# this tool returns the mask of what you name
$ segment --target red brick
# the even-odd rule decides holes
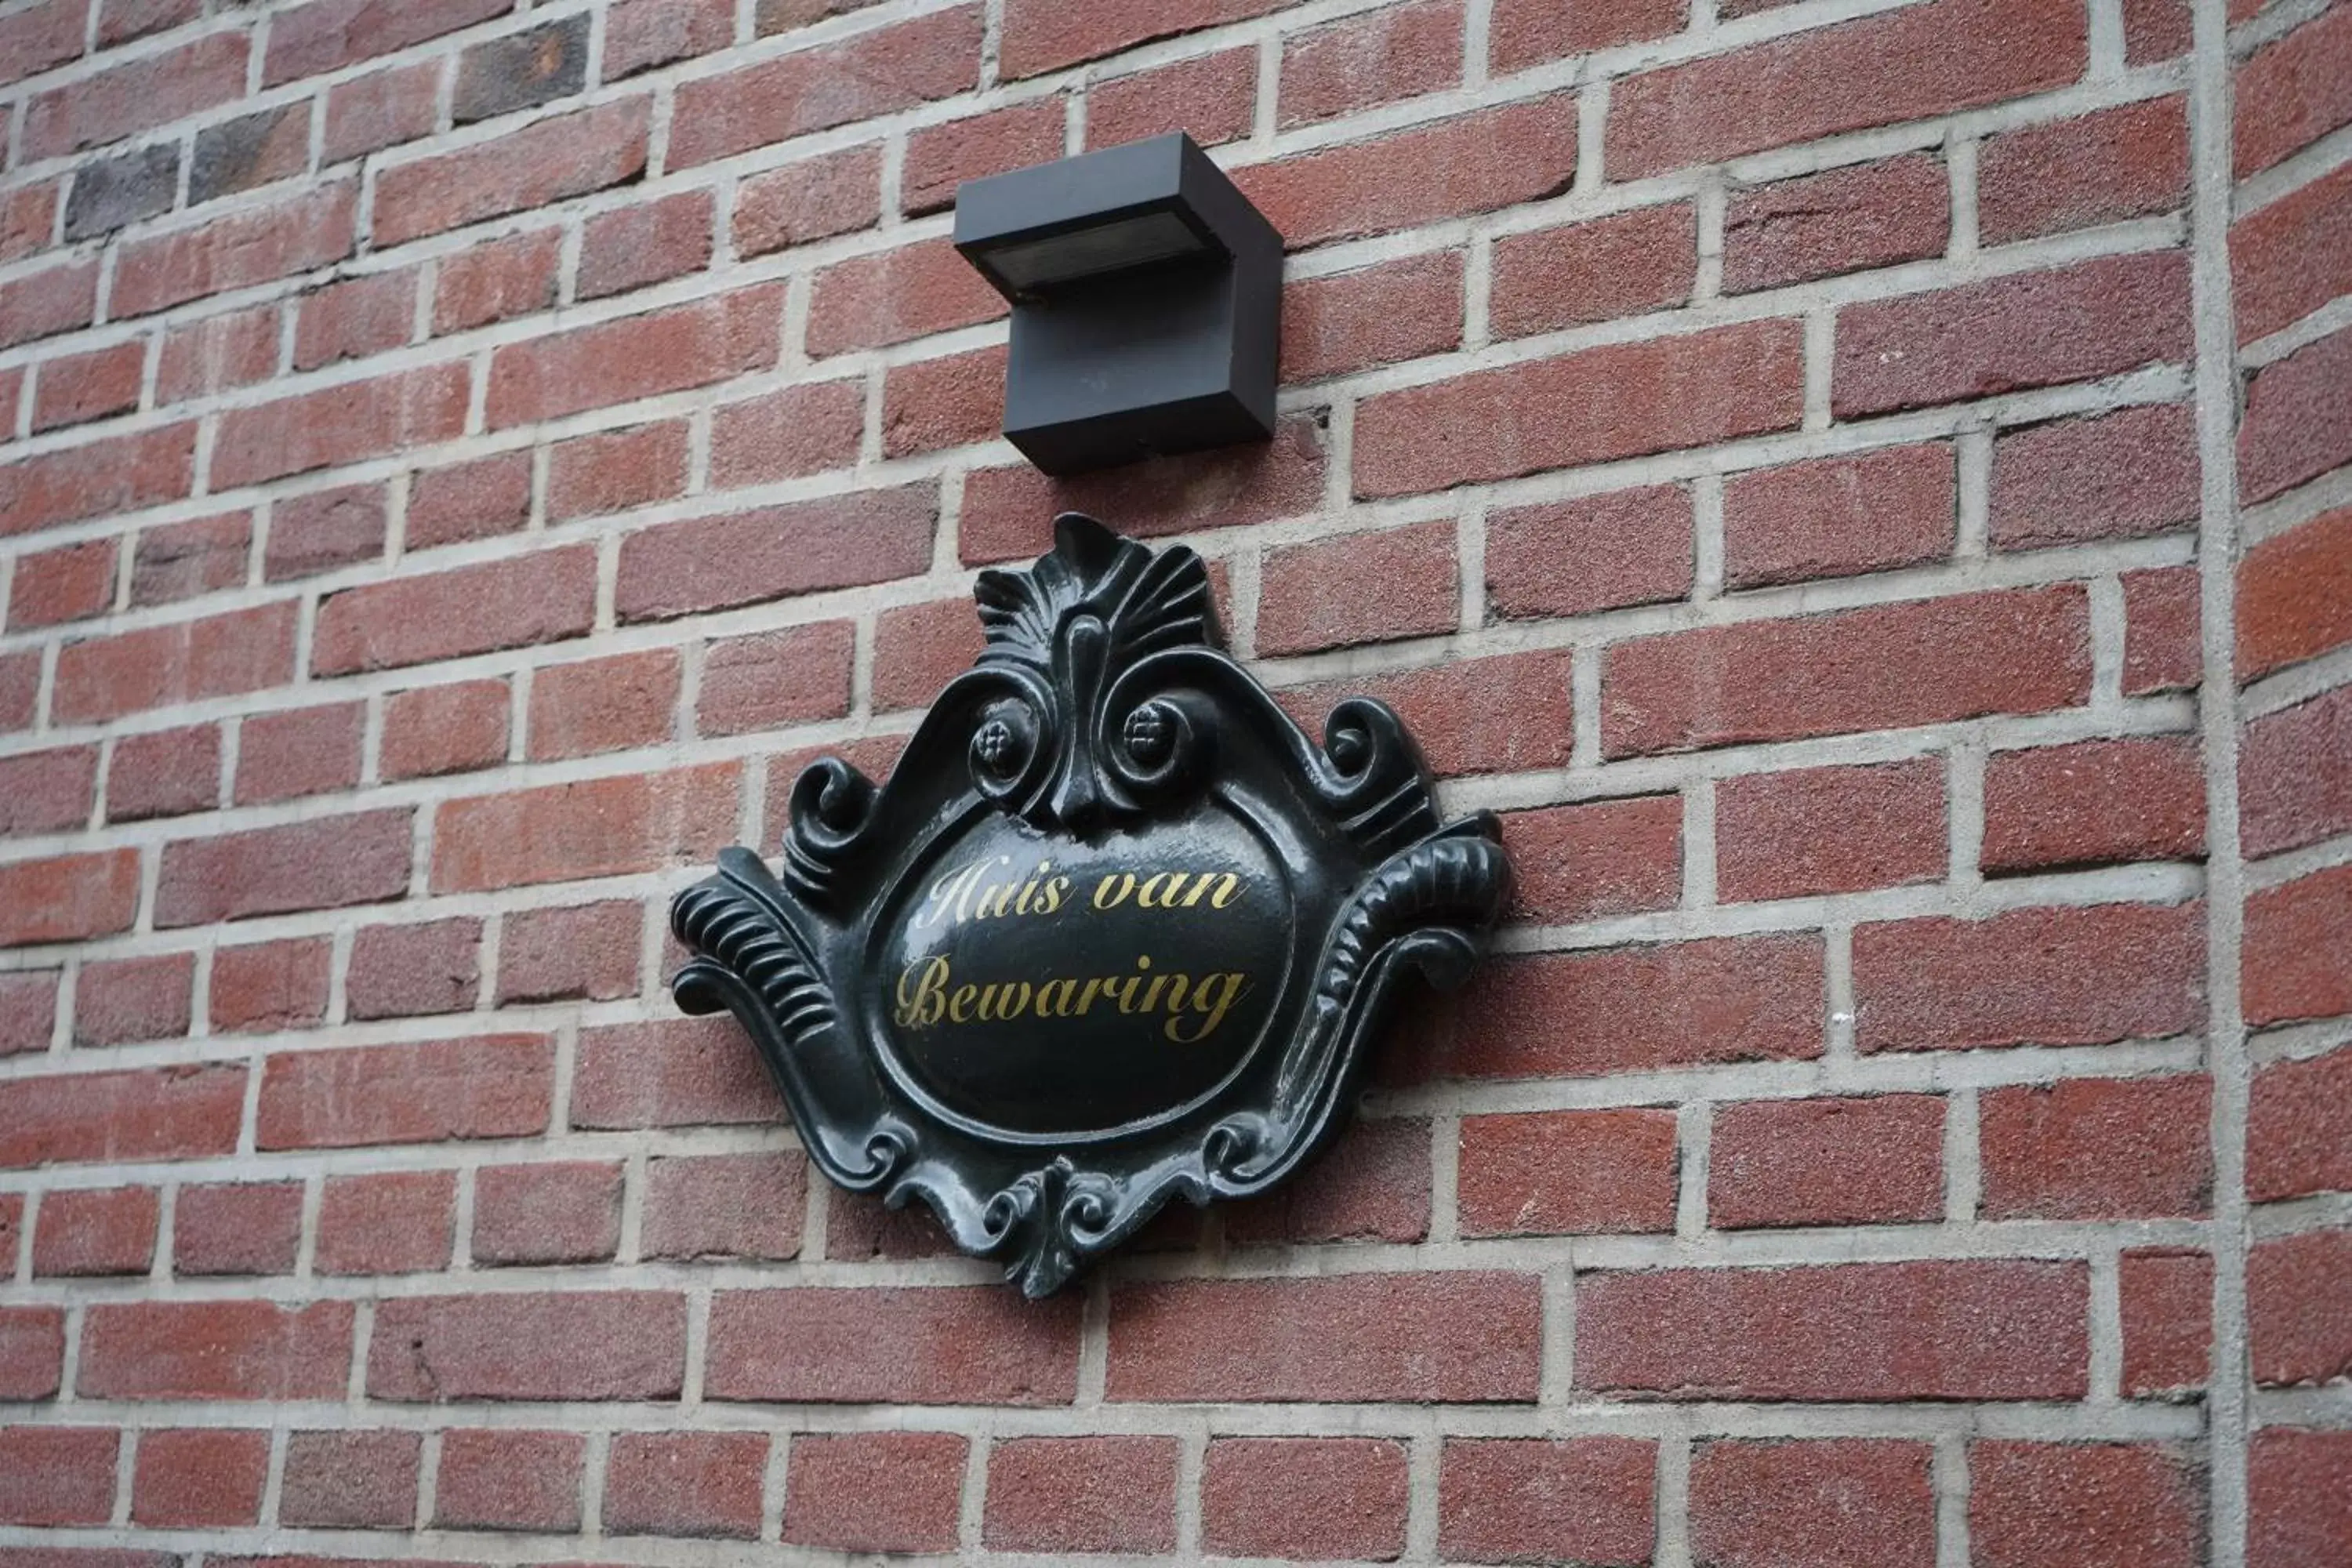
[[[120,248],[109,305],[110,316],[119,319],[149,314],[194,300],[297,275],[338,262],[351,255],[355,242],[356,183],[345,179],[257,206],[208,216],[202,223],[126,243]]]
[[[1995,135],[1981,144],[1979,166],[1979,225],[1981,242],[1995,245],[2169,211],[2184,204],[2188,192],[2187,126],[2184,100],[2175,97],[2137,103]]]
[[[814,1288],[719,1293],[712,1302],[706,1398],[821,1403],[1067,1405],[1076,1394],[1078,1302],[1067,1294],[1045,1304],[1026,1302],[993,1285],[949,1288]]]
[[[41,363],[36,371],[36,387],[31,428],[35,433],[100,418],[137,408],[147,351],[144,341],[131,341],[77,354],[66,355]]]
[[[0,467],[0,535],[27,533],[66,523],[135,510],[184,497],[191,488],[195,426],[185,423],[81,443]]]
[[[82,1333],[76,1392],[87,1398],[130,1400],[339,1400],[343,1397],[352,1352],[353,1309],[349,1301],[319,1301],[295,1307],[269,1300],[198,1300],[104,1303],[89,1308]]]
[[[2254,1076],[2248,1115],[2246,1190],[2252,1201],[2265,1202],[2331,1191],[2352,1191],[2352,1051],[2339,1050],[2310,1059],[2280,1061],[2258,1068]]]
[[[1681,1268],[1582,1275],[1577,1283],[1575,1384],[1580,1389],[1677,1400],[1734,1399],[1856,1402],[1935,1400],[2081,1399],[2087,1386],[2088,1270],[2080,1262],[2011,1260],[1919,1261],[1777,1268]]]
[[[490,429],[501,429],[719,381],[775,363],[782,299],[781,285],[761,284],[646,314],[593,324],[501,347],[492,360],[486,416]]]
[[[1947,865],[1943,763],[1933,757],[1900,763],[1748,775],[1724,780],[1717,789],[1717,893],[1726,902],[1801,897],[1941,879]]]
[[[1979,920],[1928,919],[1864,925],[1855,931],[1853,949],[1857,1041],[1864,1051],[1979,1047],[2021,1045],[2090,1045],[2179,1034],[2198,1026],[2203,1017],[2203,907],[2193,903],[2168,907],[2128,904],[2011,910]]]
[[[164,847],[153,918],[159,929],[202,925],[268,914],[351,906],[400,898],[408,889],[412,842],[411,812],[404,806],[257,828],[205,838],[175,840]]]
[[[2256,1026],[2352,1012],[2352,973],[2337,959],[2352,940],[2352,866],[2321,871],[2247,898],[2241,973],[2246,1018]]]
[[[1341,116],[1388,102],[1459,85],[1465,15],[1460,0],[1408,0],[1403,4],[1347,18],[1288,37],[1283,48],[1277,102],[1280,126],[1290,127]]]
[[[1839,311],[1832,399],[1837,417],[1850,418],[2108,375],[2153,363],[2184,359],[2189,349],[2188,270],[2185,256],[2178,251],[2110,257],[2041,272],[2013,275],[1935,292],[1851,305]]]
[[[133,848],[51,857],[0,866],[0,947],[81,941],[130,929],[139,903],[140,856]]]
[[[2212,1172],[2206,1135],[2212,1086],[2201,1076],[2147,1079],[2073,1079],[2051,1085],[1987,1090],[1980,1103],[1981,1212],[1988,1218],[2127,1218],[2203,1215],[2209,1208]]]
[[[1056,97],[1032,100],[915,130],[908,135],[901,176],[901,209],[909,217],[952,207],[960,183],[1058,159],[1063,153],[1066,114],[1063,99]]]
[[[1214,1437],[1205,1452],[1201,1500],[1202,1545],[1211,1555],[1309,1559],[1348,1557],[1386,1561],[1399,1556],[1404,1545],[1408,1507],[1407,1458],[1402,1443],[1384,1438],[1273,1438]]]
[[[2126,697],[2174,689],[2194,689],[2201,679],[2200,584],[2196,566],[2185,565],[2121,574],[2126,608],[2126,625],[2122,688]]]
[[[520,450],[425,470],[411,476],[403,548],[408,552],[518,531],[528,524],[530,510],[532,456]]]
[[[317,676],[336,676],[400,667],[578,637],[590,629],[595,607],[595,550],[588,545],[574,545],[431,574],[369,584],[331,594],[319,606],[310,668]]]
[[[1282,310],[1281,369],[1284,382],[1310,380],[1452,350],[1461,342],[1464,319],[1463,257],[1450,250],[1410,257],[1347,272],[1294,280],[1286,287]]]
[[[468,917],[390,926],[375,925],[362,929],[353,940],[347,969],[347,1012],[353,1020],[443,1014],[470,1009],[478,989],[481,921]]]
[[[2003,432],[1994,445],[1990,524],[1990,537],[1997,550],[2030,549],[2105,539],[2140,537],[2195,525],[2200,509],[2200,473],[2193,410],[2185,405],[2166,405],[2043,424]]]
[[[950,1550],[957,1541],[961,1490],[966,1468],[967,1438],[953,1433],[875,1431],[798,1436],[790,1449],[782,1538],[788,1542],[854,1552],[934,1552]]]
[[[1295,1180],[1276,1193],[1234,1205],[1225,1211],[1225,1233],[1229,1246],[1249,1247],[1343,1241],[1418,1242],[1427,1237],[1431,1212],[1431,1134],[1428,1123],[1416,1118],[1355,1121]]]
[[[864,431],[864,381],[852,379],[790,387],[718,408],[712,417],[709,485],[722,489],[808,475],[856,463]]]
[[[1941,256],[1949,240],[1949,180],[1943,161],[1928,153],[1915,153],[1738,191],[1730,198],[1724,221],[1722,285],[1726,293],[1736,294]]]
[[[1678,795],[1668,795],[1579,803],[1506,813],[1502,818],[1504,843],[1514,865],[1512,918],[1547,923],[1577,921],[1612,915],[1670,908],[1679,901],[1682,881],[1682,805]]]
[[[0,1309],[0,1394],[12,1400],[37,1401],[50,1399],[59,1389],[64,1345],[64,1310],[56,1307],[16,1307]]]
[[[63,185],[57,184],[35,184],[19,187],[0,197],[0,259],[17,260],[47,247],[55,229],[57,212]]]
[[[52,1036],[59,975],[57,971],[13,971],[0,975],[0,1058],[48,1049]]]
[[[485,326],[551,308],[556,300],[562,234],[552,228],[478,242],[439,261],[434,296],[433,332],[438,335]]]
[[[477,1263],[498,1265],[596,1262],[611,1260],[618,1247],[624,1171],[616,1163],[561,1162],[486,1167],[478,1173],[471,1252]]]
[[[146,1186],[99,1189],[56,1189],[44,1195],[31,1256],[35,1277],[146,1275],[153,1260],[161,1209],[157,1190]]]
[[[1881,1439],[1706,1441],[1693,1451],[1690,1476],[1690,1532],[1696,1559],[1720,1568],[1774,1568],[1801,1563],[1810,1568],[1931,1568],[1937,1560],[1936,1500],[1927,1444]]]
[[[2352,829],[2352,688],[2338,687],[2302,704],[2261,717],[2242,729],[2238,769],[2242,843],[2247,855],[2259,857],[2311,845]]]
[[[1701,445],[1794,426],[1801,416],[1801,335],[1794,321],[1746,323],[1646,342],[1606,345],[1547,360],[1472,373],[1454,380],[1377,395],[1361,404],[1357,414],[1354,489],[1364,498],[1394,495]],[[1610,384],[1613,396],[1596,403],[1579,389]]]
[[[188,1032],[194,970],[194,953],[180,953],[85,963],[77,988],[72,1042],[76,1047],[100,1047],[181,1037]]]
[[[1003,24],[1002,71],[1009,79],[1032,76],[1085,60],[1120,52],[1134,45],[1261,15],[1276,8],[1279,0],[1197,0],[1180,7],[1146,0],[1107,0],[1076,15],[1049,0],[1010,0]]]
[[[545,1034],[513,1034],[286,1053],[268,1058],[255,1121],[257,1146],[264,1150],[326,1148],[537,1135],[548,1125],[553,1071],[552,1042]]]
[[[142,1431],[136,1449],[131,1514],[132,1522],[152,1528],[232,1527],[257,1523],[267,1479],[271,1438],[267,1431],[214,1428],[154,1428]]]
[[[821,238],[872,226],[879,218],[880,153],[878,146],[867,145],[813,157],[761,173],[744,180],[738,191],[732,226],[737,255],[749,258]]]
[[[508,722],[512,702],[504,679],[482,679],[394,693],[386,698],[379,759],[380,772],[385,780],[439,775],[498,765],[508,753]]]
[[[1087,146],[1096,151],[1182,129],[1204,148],[1247,137],[1254,126],[1257,73],[1255,47],[1244,47],[1193,58],[1089,85],[1087,97]]]
[[[28,1167],[50,1163],[185,1159],[225,1155],[234,1151],[241,1119],[246,1073],[242,1064],[210,1065],[16,1079],[11,1089],[11,1122],[0,1131],[0,1167]]]
[[[711,645],[705,655],[697,713],[697,731],[707,735],[740,733],[844,716],[849,712],[854,627],[847,622],[828,622],[723,640]]]
[[[0,347],[14,346],[69,331],[89,325],[94,320],[98,268],[93,260],[68,260],[0,284]],[[118,305],[116,314],[124,314]]]
[[[2340,167],[2232,222],[2230,243],[2238,337],[2242,344],[2285,327],[2352,289],[2352,262],[2346,254],[2352,247],[2352,169]]]
[[[732,762],[664,772],[632,773],[445,803],[436,813],[431,885],[436,893],[472,891],[646,871],[674,864],[701,861],[733,837],[736,822],[740,767]]]
[[[412,1171],[329,1178],[324,1184],[318,1225],[315,1269],[326,1276],[372,1275],[440,1270],[449,1264],[455,1227],[456,1176],[452,1171]]]
[[[1305,1279],[1238,1279],[1136,1285],[1113,1292],[1108,1397],[1123,1401],[1511,1402],[1535,1399],[1541,1333],[1538,1283],[1532,1276],[1475,1273],[1353,1275]]]
[[[1175,1547],[1178,1438],[1149,1436],[1097,1436],[1069,1437],[1017,1437],[997,1443],[989,1455],[983,1541],[992,1550],[1057,1552],[1165,1552]]]
[[[2209,1345],[2211,1340],[2212,1260],[2209,1255],[2192,1250],[2149,1248],[2126,1250],[2120,1258],[2119,1296],[2123,1334],[2122,1388],[2127,1396],[2167,1395],[2202,1387],[2209,1376]]]
[[[2340,1559],[2352,1539],[2352,1499],[2338,1483],[2352,1458],[2352,1434],[2270,1426],[2253,1435],[2249,1463],[2248,1562],[2284,1568],[2317,1568]]]
[[[268,1031],[303,1026],[323,1020],[328,996],[331,943],[327,939],[296,939],[215,949],[210,987],[210,1020],[215,1032]]]
[[[1969,1530],[1972,1561],[1988,1568],[2026,1568],[2062,1562],[2073,1568],[2191,1568],[2203,1562],[2203,1486],[2182,1458],[2158,1447],[2118,1444],[2054,1444],[1979,1440],[1969,1446]]]
[[[1570,55],[1664,37],[1681,30],[1685,23],[1686,0],[1496,0],[1490,23],[1489,64],[1496,73],[1507,73]]]
[[[2204,795],[2200,751],[2189,738],[2149,737],[1995,752],[1988,763],[1984,783],[1982,867],[1989,873],[2011,873],[2153,858],[2193,859],[2203,855]]]
[[[619,1129],[693,1125],[781,1122],[784,1118],[777,1092],[748,1040],[730,1019],[674,1019],[593,1027],[582,1030],[569,1120],[578,1129]]]
[[[1937,444],[1885,449],[1850,458],[1823,458],[1737,476],[1727,483],[1722,502],[1725,586],[1738,589],[1886,570],[1948,557],[1956,537],[1955,479],[1952,449]]]
[[[1675,1112],[1669,1110],[1605,1110],[1468,1117],[1461,1122],[1458,1184],[1462,1231],[1469,1237],[1671,1231],[1675,1225],[1678,1163]]]
[[[583,226],[582,248],[574,287],[577,300],[593,299],[632,290],[702,269],[709,264],[713,243],[714,202],[710,191],[701,189],[594,215]]]
[[[684,421],[677,420],[587,435],[556,444],[551,448],[545,507],[550,524],[582,517],[626,510],[682,495],[687,484],[687,434]]]
[[[405,1403],[468,1400],[656,1400],[676,1398],[682,1384],[686,1315],[683,1297],[657,1291],[589,1290],[570,1292],[401,1298],[379,1302],[368,1363],[369,1397]]]
[[[432,1522],[439,1528],[509,1530],[566,1533],[578,1530],[581,1513],[580,1487],[585,1438],[577,1433],[461,1428],[443,1434]]]
[[[2242,180],[2352,121],[2352,18],[2332,8],[2255,52],[2235,68],[2233,103],[2234,171]]]
[[[883,456],[895,457],[993,440],[1002,429],[1006,351],[1000,345],[893,366],[887,371],[882,421]],[[856,408],[856,435],[862,435],[862,399]],[[855,458],[856,440],[848,441],[846,457]]]
[[[233,100],[246,91],[248,38],[239,32],[219,32],[80,78],[68,86],[53,88],[28,100],[16,155],[20,162],[34,162],[110,142]]]
[[[415,1516],[423,1435],[411,1431],[378,1430],[294,1431],[288,1438],[278,1518],[285,1524],[320,1528],[397,1530],[409,1528]]]
[[[418,277],[416,269],[405,268],[333,282],[302,297],[298,305],[292,363],[295,370],[307,370],[388,351],[410,341]]]
[[[134,546],[130,601],[134,607],[178,601],[245,584],[254,522],[250,512],[236,511],[145,529],[137,535]]]
[[[635,72],[728,47],[733,40],[735,11],[729,0],[621,0],[606,15],[603,79],[615,81]]]
[[[525,753],[533,760],[574,757],[654,744],[669,740],[675,728],[681,660],[676,648],[661,648],[540,668],[533,675]]]
[[[371,482],[316,491],[281,500],[273,507],[263,564],[264,580],[278,582],[320,574],[353,564],[382,560],[389,535],[388,495],[384,485]]]
[[[817,359],[858,349],[876,348],[996,319],[1006,312],[1006,302],[940,237],[856,257],[824,268],[815,277],[807,331],[808,353]]]
[[[971,605],[961,598],[894,607],[882,612],[877,622],[872,679],[872,704],[877,712],[921,706],[930,702],[946,682],[972,665],[984,646],[979,621]]]
[[[1316,513],[1322,508],[1328,437],[1323,415],[1307,414],[1281,418],[1271,442],[1244,444],[1214,451],[1156,458],[1073,479],[1055,479],[1025,465],[974,470],[966,477],[960,526],[960,555],[967,564],[1042,554],[1053,548],[1052,518],[1063,510],[1118,520],[1120,531],[1139,539],[1215,527],[1233,527]]]
[[[857,34],[838,43],[779,56],[725,74],[698,78],[677,88],[668,156],[669,167],[683,169],[817,131],[950,97],[977,84],[981,56],[981,7],[970,5]]]
[[[158,358],[156,401],[161,405],[252,384],[268,379],[278,369],[280,309],[274,303],[214,316],[165,331]]]
[[[1507,618],[1571,616],[1623,606],[1680,599],[1690,592],[1694,558],[1691,504],[1687,492],[1677,486],[1658,486],[1496,511],[1489,518],[1486,545],[1486,590],[1492,610]]]
[[[302,1222],[303,1190],[300,1183],[289,1182],[188,1185],[180,1188],[175,1200],[172,1267],[174,1273],[184,1276],[285,1274],[292,1271],[299,1248]]]
[[[106,538],[17,557],[8,595],[7,625],[10,631],[50,626],[105,614],[113,603],[118,556],[116,541]]]
[[[2258,1384],[2273,1387],[2339,1384],[2352,1371],[2352,1231],[2337,1229],[2256,1241],[2249,1257],[2246,1288],[2252,1374]]]
[[[0,21],[0,80],[11,83],[41,73],[83,55],[89,0],[43,0],[32,5],[21,7]]]
[[[658,1157],[648,1163],[640,1248],[646,1258],[682,1260],[712,1258],[788,1259],[800,1254],[807,1170],[803,1158],[792,1152]]]
[[[1331,647],[1452,632],[1460,620],[1455,527],[1450,519],[1374,533],[1358,533],[1270,551],[1265,559],[1257,632],[1259,653],[1264,656],[1305,653]]]
[[[236,805],[280,801],[353,787],[359,780],[365,704],[354,702],[254,716],[242,723],[234,793]]]
[[[2291,531],[2261,541],[2244,552],[2237,566],[2236,665],[2241,682],[2249,681],[2352,642],[2352,507],[2328,512]]]
[[[2246,385],[2237,442],[2242,504],[2250,505],[2267,500],[2352,459],[2352,401],[2341,391],[2352,379],[2352,331],[2341,331],[2306,346],[2256,373]]]
[[[413,64],[380,69],[334,84],[327,92],[321,163],[331,165],[432,133],[436,123],[438,84],[444,61],[428,59]]]
[[[1696,229],[1692,206],[1682,205],[1646,208],[1558,227],[1502,237],[1494,244],[1489,314],[1496,337],[1510,338],[1644,313],[1685,303],[1690,296],[1696,268]]]
[[[0,1426],[0,1521],[19,1526],[104,1525],[111,1516],[120,1436],[110,1428],[48,1426]]]
[[[1411,227],[1549,198],[1565,191],[1572,181],[1577,157],[1576,105],[1572,96],[1565,95],[1500,106],[1365,141],[1318,149],[1234,171],[1235,182],[1295,250],[1337,239]]]
[[[210,475],[215,489],[229,489],[357,461],[457,437],[465,423],[469,370],[463,363],[446,363],[349,383],[227,412],[222,417]]]
[[[2192,41],[2189,0],[2124,0],[2123,12],[2126,60],[2133,65],[2176,58],[2188,52]]]
[[[614,900],[572,908],[522,910],[509,913],[502,921],[497,995],[499,1004],[578,998],[607,1000],[634,995],[637,992],[643,911],[638,903]]]
[[[1943,1215],[1943,1101],[1933,1094],[1762,1101],[1717,1108],[1713,1116],[1707,1199],[1709,1223],[1722,1228],[1933,1222]]]
[[[504,215],[527,211],[641,178],[646,167],[650,102],[643,97],[614,100],[530,124],[503,136],[383,171],[376,176],[373,237],[378,246],[390,246]]]
[[[201,12],[201,0],[100,0],[96,42],[102,48],[169,29],[194,19]]]
[[[889,489],[866,491],[696,519],[643,530],[623,540],[615,605],[624,622],[661,619],[919,574],[929,566],[938,500],[933,484],[919,482]]]
[[[1614,757],[1953,721],[1990,713],[2042,711],[2088,700],[2091,678],[2087,599],[2081,587],[2065,585],[1985,593],[1848,610],[1792,619],[1706,627],[1616,644],[1609,650],[1602,691],[1602,751]]]
[[[1646,72],[1615,83],[1611,93],[1606,162],[1612,179],[1635,179],[1829,135],[1950,112],[2074,81],[2087,63],[2084,16],[2032,0],[1935,0],[1925,6],[1821,28]]]
[[[502,0],[314,0],[274,18],[265,66],[265,87],[326,73],[365,59],[397,51],[510,10]]]
[[[1364,677],[1286,689],[1279,694],[1286,707],[1310,732],[1321,734],[1325,716],[1339,701],[1360,695],[1387,702],[1400,713],[1420,744],[1429,767],[1442,777],[1566,765],[1569,748],[1569,653],[1564,649],[1534,651],[1446,664],[1384,677]]]
[[[0,836],[31,836],[80,828],[89,822],[95,800],[98,752],[94,744],[19,753],[0,759]]]
[[[1596,1566],[1648,1563],[1654,1527],[1656,1447],[1654,1441],[1601,1436],[1568,1439],[1447,1438],[1443,1446],[1438,1493],[1439,1550],[1450,1559],[1490,1563],[1574,1562]]]

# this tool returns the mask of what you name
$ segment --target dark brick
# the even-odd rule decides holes
[[[189,203],[194,205],[303,173],[308,167],[310,117],[310,102],[303,100],[208,127],[196,135],[190,171]]]
[[[538,105],[580,91],[584,83],[590,16],[584,12],[549,25],[491,39],[467,48],[460,58],[453,100],[454,122],[462,125]]]
[[[165,143],[82,164],[76,172],[66,206],[64,238],[69,242],[105,234],[170,209],[175,195],[179,156],[176,143]]]

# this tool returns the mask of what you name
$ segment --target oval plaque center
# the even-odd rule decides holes
[[[1042,834],[993,816],[955,843],[885,919],[876,1012],[907,1071],[945,1108],[977,1122],[1023,1134],[1103,1133],[1179,1110],[1219,1085],[1255,1045],[1278,998],[1286,963],[1291,894],[1273,858],[1247,826],[1221,812],[1202,811],[1181,822],[1087,844]]]

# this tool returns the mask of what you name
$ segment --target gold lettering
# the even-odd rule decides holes
[[[1216,890],[1210,900],[1211,907],[1217,910],[1223,910],[1238,896],[1241,886],[1240,880],[1236,874],[1227,871],[1219,878]]]
[[[910,994],[908,983],[917,975],[919,965],[909,965],[900,977],[898,987],[898,1008],[896,1019],[901,1027],[925,1027],[939,1022],[947,1005],[942,991],[949,971],[949,961],[943,957],[934,957],[920,966],[920,977]]]
[[[1146,909],[1175,907],[1175,900],[1186,879],[1183,872],[1159,872],[1148,877],[1139,887],[1137,895],[1138,907]]]
[[[973,1002],[978,988],[968,983],[957,987],[950,999],[947,1015],[951,1022],[963,1023],[969,1021],[966,1009]]]
[[[1093,896],[1093,907],[1098,910],[1106,910],[1116,907],[1134,890],[1136,879],[1131,873],[1106,874],[1098,883]],[[1110,892],[1116,883],[1118,889],[1115,895]]]
[[[1247,976],[1240,972],[1228,972],[1204,976],[1192,993],[1192,1005],[1202,1016],[1199,1029],[1188,1035],[1182,1031],[1183,1017],[1176,1013],[1176,1001],[1171,999],[1170,1018],[1163,1030],[1168,1038],[1181,1044],[1197,1043],[1214,1032],[1244,991]]]
[[[1074,979],[1064,978],[1045,982],[1039,986],[1035,1007],[1038,1016],[1069,1016],[1073,1010],[1072,1003],[1079,983]]]
[[[1041,914],[1054,914],[1059,910],[1069,890],[1069,880],[1066,876],[1056,875],[1049,879],[1040,890],[1037,908]]]

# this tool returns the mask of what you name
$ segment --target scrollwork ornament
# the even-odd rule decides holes
[[[1443,825],[1419,749],[1391,710],[1362,697],[1338,704],[1317,743],[1223,648],[1202,562],[1190,548],[1151,551],[1075,513],[1057,519],[1055,548],[1024,572],[983,571],[974,587],[985,644],[972,668],[948,684],[879,787],[836,758],[813,763],[793,788],[780,874],[742,848],[675,900],[671,927],[693,955],[674,984],[688,1012],[731,1011],[744,1025],[820,1171],[846,1188],[927,1205],[962,1249],[998,1260],[1029,1296],[1052,1293],[1178,1198],[1197,1205],[1266,1192],[1316,1154],[1345,1120],[1370,1040],[1407,970],[1448,985],[1466,975],[1505,900],[1509,872],[1490,813]]]

